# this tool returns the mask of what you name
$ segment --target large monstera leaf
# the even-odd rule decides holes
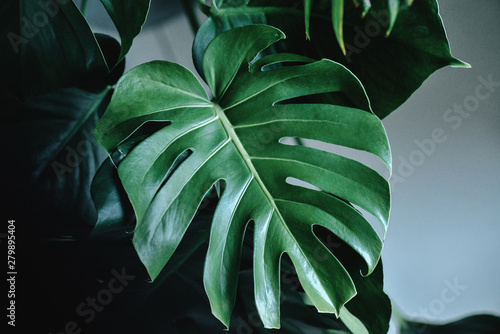
[[[250,25],[223,32],[209,44],[204,55],[203,66],[204,77],[214,97],[211,101],[196,77],[184,67],[170,62],[158,61],[142,64],[121,77],[108,108],[96,128],[95,135],[117,165],[119,176],[135,211],[137,222],[133,238],[134,245],[151,278],[155,279],[175,251],[206,194],[216,185],[220,196],[213,218],[204,270],[204,283],[214,315],[228,326],[235,298],[243,238],[247,229],[253,230],[255,299],[257,309],[266,328],[280,327],[280,261],[282,254],[287,253],[295,268],[302,287],[318,311],[338,314],[344,304],[356,295],[356,288],[349,273],[336,257],[313,233],[312,225],[320,225],[332,232],[355,251],[363,261],[357,269],[368,275],[376,268],[382,248],[382,241],[373,228],[355,207],[360,207],[378,219],[385,234],[388,221],[390,198],[388,182],[379,174],[365,165],[337,154],[302,146],[285,145],[281,139],[289,137],[307,138],[369,152],[377,156],[390,168],[391,156],[385,131],[379,119],[371,112],[369,102],[360,81],[344,66],[329,60],[314,61],[293,54],[275,54],[256,59],[260,51],[284,37],[280,30],[266,25]],[[329,93],[337,99],[337,104],[313,103],[313,96]],[[316,186],[308,188],[292,184],[291,177]],[[311,97],[306,104],[300,101],[303,96]]]
[[[248,24],[263,23],[277,27],[287,35],[287,39],[276,44],[274,51],[296,53],[315,59],[327,58],[342,63],[359,78],[366,90],[371,102],[373,110],[380,118],[387,116],[408,99],[432,73],[445,66],[466,67],[470,66],[452,56],[436,0],[373,0],[369,1],[331,0],[239,0],[234,1],[213,0],[210,8],[202,4],[209,18],[201,27],[197,33],[193,49],[195,63],[200,69],[204,51],[209,42],[222,31]]]

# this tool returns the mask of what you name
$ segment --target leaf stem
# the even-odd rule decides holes
[[[213,107],[216,112],[218,117],[223,125],[229,137],[234,144],[237,150],[247,166],[253,178],[258,184],[267,198],[275,213],[278,215],[282,222],[285,221],[281,215],[272,196],[267,189],[264,183],[261,179],[258,173],[253,164],[250,156],[245,149],[243,145],[236,134],[232,125],[225,114],[223,109],[215,103]]]

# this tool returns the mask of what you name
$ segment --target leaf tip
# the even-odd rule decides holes
[[[461,60],[455,58],[450,64],[450,66],[454,67],[463,68],[472,68],[472,66],[468,63]]]
[[[342,51],[344,56],[346,56],[346,48],[344,44],[345,43],[341,43],[341,49]]]
[[[364,19],[368,13],[370,11],[371,7],[367,7],[369,6],[365,7],[362,13],[361,14],[361,19]]]

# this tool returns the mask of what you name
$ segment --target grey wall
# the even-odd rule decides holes
[[[384,120],[393,150],[394,170],[391,182],[393,190],[392,215],[383,253],[386,291],[403,314],[419,320],[451,320],[471,313],[488,312],[500,315],[500,189],[500,40],[497,35],[500,30],[500,2],[496,0],[440,0],[439,4],[454,56],[472,64],[472,69],[445,68],[436,73],[398,110]],[[140,35],[127,58],[127,68],[155,59],[166,59],[179,62],[192,69],[190,54],[192,34],[184,16],[178,16],[161,25],[153,24]],[[484,80],[495,82],[492,86],[484,87]],[[423,150],[415,141],[426,145]]]
[[[398,110],[384,121],[393,151],[394,167],[392,183],[393,195],[391,222],[383,255],[387,291],[403,313],[424,320],[448,320],[471,313],[482,312],[500,313],[500,109],[500,40],[497,35],[500,30],[500,2],[495,0],[457,1],[439,1],[441,13],[454,55],[472,65],[471,69],[446,68],[437,72]],[[426,142],[430,150],[433,130],[442,133],[438,142],[434,141],[434,151],[423,152],[414,141]],[[489,91],[483,87],[482,81],[491,79],[496,83]],[[449,288],[450,283],[456,287],[456,292]]]

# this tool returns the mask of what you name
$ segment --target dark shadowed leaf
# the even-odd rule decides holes
[[[103,111],[109,101],[110,89],[97,93],[92,93],[76,88],[70,88],[55,91],[38,97],[23,103],[10,96],[2,96],[4,109],[1,132],[2,140],[8,144],[4,154],[7,163],[2,165],[2,182],[8,194],[8,201],[11,212],[25,218],[25,224],[32,226],[32,232],[38,231],[43,235],[64,235],[81,236],[87,234],[95,223],[96,214],[90,194],[90,185],[94,174],[105,157],[105,153],[93,138],[93,131],[98,119],[98,113]]]
[[[131,1],[113,0],[101,0],[101,1],[116,27],[120,36],[121,44],[121,51],[119,56],[113,66],[121,61],[129,51],[135,37],[139,34],[147,16],[150,4],[150,0],[135,0]]]
[[[496,316],[484,314],[470,316],[453,322],[445,324],[429,324],[409,321],[404,323],[401,327],[401,334],[497,334],[500,330],[500,318]]]
[[[194,64],[200,69],[203,53],[210,40],[225,30],[251,23],[267,23],[280,29],[289,37],[275,45],[275,51],[298,53],[314,59],[328,58],[344,64],[361,80],[371,101],[373,111],[381,118],[387,116],[405,101],[434,71],[445,66],[469,67],[451,55],[443,25],[439,14],[436,0],[426,0],[414,1],[410,7],[406,1],[392,0],[373,0],[357,7],[350,1],[344,2],[343,31],[340,35],[340,15],[334,14],[332,22],[331,0],[313,1],[309,12],[304,13],[304,4],[311,4],[302,0],[288,1],[275,0],[271,1],[250,0],[237,2],[229,1],[215,1],[211,9],[209,18],[200,29],[196,36],[193,51]],[[341,49],[343,43],[345,47],[345,55]],[[339,9],[334,7],[334,13],[339,13]],[[343,42],[338,40],[342,34]]]
[[[94,35],[83,15],[73,1],[51,1],[5,0],[1,4],[2,33],[7,38],[2,38],[2,44],[1,87],[8,90],[16,96],[26,99],[60,88],[88,84],[98,77],[105,77],[123,58],[130,48],[132,41],[138,34],[145,20],[149,6],[149,0],[119,1],[102,0],[118,30],[121,38],[120,51],[112,58],[105,49],[107,45],[101,45],[98,36]]]

